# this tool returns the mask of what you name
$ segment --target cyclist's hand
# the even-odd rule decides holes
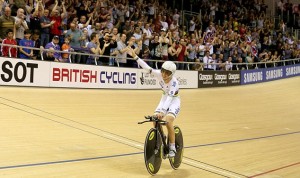
[[[158,118],[158,119],[162,120],[164,118],[165,114],[163,112],[160,112],[155,114]]]

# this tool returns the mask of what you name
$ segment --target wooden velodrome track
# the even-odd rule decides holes
[[[151,177],[144,166],[143,151],[144,138],[152,124],[137,125],[137,122],[143,120],[144,115],[151,114],[160,98],[161,90],[105,90],[14,87],[0,86],[0,94],[0,177],[19,178],[92,178],[107,177],[136,178]],[[241,177],[300,178],[300,77],[252,85],[226,88],[192,89],[181,90],[182,108],[176,124],[180,126],[184,134],[185,148],[183,162],[179,170],[173,170],[167,160],[163,160],[162,166],[156,177],[172,178],[177,177],[181,178],[190,177],[196,178]]]

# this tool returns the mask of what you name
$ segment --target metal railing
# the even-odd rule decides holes
[[[300,58],[294,58],[296,59],[291,59],[275,61],[258,62],[252,63],[232,63],[232,66],[236,66],[229,69],[232,70],[235,68],[236,70],[240,70],[240,68],[244,68],[245,70],[261,68],[267,68],[279,66],[294,65],[297,63],[300,63]],[[27,47],[14,45],[4,44],[0,44],[0,48],[2,46],[8,46],[9,48],[9,55],[8,57],[11,57],[11,48],[22,48],[35,50],[39,50],[40,52],[41,59],[37,59],[40,60],[44,60],[43,55],[44,52],[51,52],[56,53],[54,52],[61,53],[65,53],[69,54],[68,63],[73,63],[71,59],[72,58],[71,56],[76,54],[95,57],[94,58],[95,65],[98,65],[97,59],[100,57],[115,58],[115,62],[116,62],[118,67],[120,67],[120,64],[117,56],[97,55],[93,54],[76,52],[72,51],[64,51],[52,50],[41,48]],[[220,64],[214,63],[206,64],[199,62],[174,61],[173,60],[174,63],[179,64],[184,64],[186,70],[192,70],[189,66],[195,65],[199,65],[203,66],[208,65],[217,66]],[[159,70],[159,63],[162,63],[166,61],[164,60],[142,59],[145,61],[154,63],[155,68]],[[132,58],[125,58],[128,60],[135,60]],[[7,56],[0,56],[1,57],[5,57]],[[223,63],[223,65],[227,65],[225,64]],[[241,66],[243,67],[238,67]]]

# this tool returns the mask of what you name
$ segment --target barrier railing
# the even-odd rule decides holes
[[[116,63],[118,67],[120,67],[120,63],[118,58],[117,56],[97,55],[88,53],[84,53],[71,51],[65,51],[51,50],[43,48],[44,47],[38,48],[21,46],[5,44],[0,44],[0,47],[4,46],[8,46],[9,48],[9,56],[7,57],[11,57],[11,48],[22,48],[35,50],[39,50],[39,51],[41,58],[40,60],[44,60],[43,55],[44,52],[62,53],[66,53],[69,54],[68,62],[72,64],[72,59],[71,61],[72,56],[77,54],[79,55],[90,56],[94,57],[95,66],[96,65],[98,65],[97,59],[101,57],[114,58]],[[239,70],[241,70],[239,66],[243,66],[245,70],[252,69],[263,68],[267,68],[279,66],[294,65],[297,63],[300,63],[300,58],[294,58],[296,59],[291,59],[276,61],[254,62],[256,63],[232,63],[232,66],[235,66],[234,69]],[[175,61],[174,61],[173,60],[174,63],[179,64],[184,64],[186,70],[192,70],[189,66],[195,65],[199,65],[203,66],[207,65],[218,66],[219,64],[214,63],[206,64],[198,62]],[[166,62],[163,60],[143,59],[144,60],[148,62],[153,62],[155,66],[157,70],[160,62],[161,63]],[[132,58],[125,58],[128,60],[135,60]],[[232,68],[229,70],[233,70],[233,67]],[[204,68],[201,69],[204,70]]]

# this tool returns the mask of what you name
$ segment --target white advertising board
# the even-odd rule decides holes
[[[97,66],[85,65],[71,64],[55,63],[51,63],[50,74],[50,86],[57,87],[64,87],[87,88],[116,88],[133,89],[137,89],[137,74],[136,69],[121,68],[111,67]]]
[[[0,57],[0,85],[7,85],[28,86],[49,86],[49,68],[50,62],[32,60],[16,59]]]
[[[182,88],[198,88],[198,80],[197,76],[198,72],[196,71],[178,71],[180,70],[176,71],[175,76],[179,82],[179,87]],[[138,88],[141,89],[160,89],[159,81],[151,74],[145,72],[145,70],[140,69],[136,69],[138,70]]]

